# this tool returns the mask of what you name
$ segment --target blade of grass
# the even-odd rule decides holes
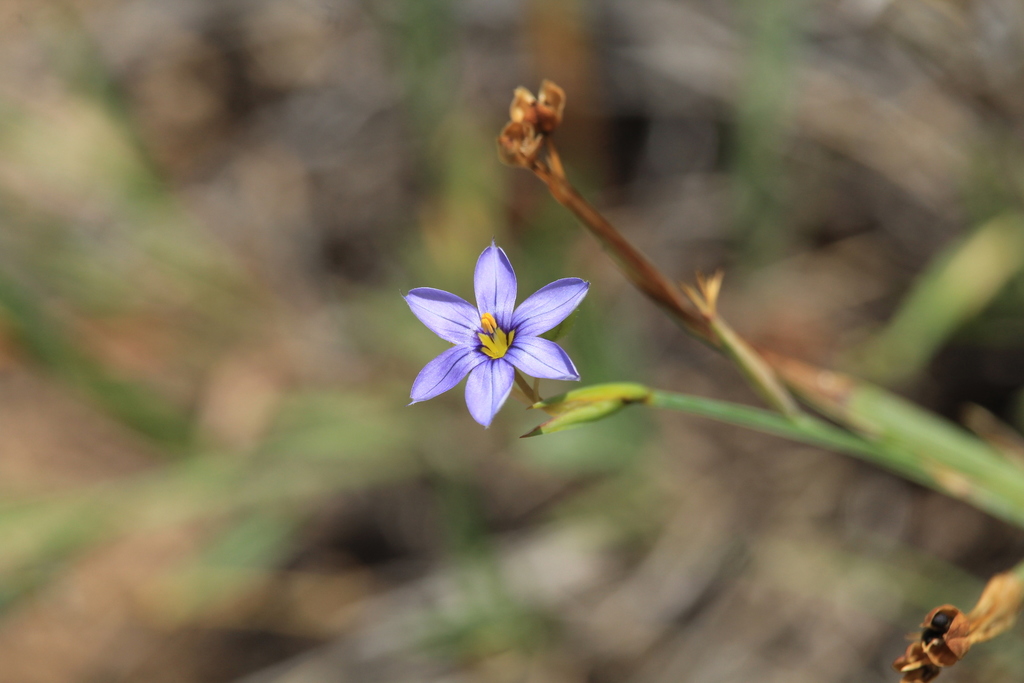
[[[965,240],[949,249],[918,280],[891,321],[857,354],[863,374],[884,383],[896,382],[915,375],[926,365],[940,346],[963,324],[980,313],[1015,275],[1024,267],[1024,215],[1008,213],[989,220]]]
[[[908,479],[950,496],[967,502],[992,515],[1017,526],[1024,527],[1024,471],[990,451],[986,445],[976,442],[968,444],[972,437],[966,434],[953,437],[956,427],[946,423],[938,433],[952,438],[944,442],[941,436],[928,436],[928,426],[937,426],[942,420],[910,404],[897,405],[890,401],[878,401],[876,395],[865,401],[884,415],[887,409],[892,411],[886,419],[888,429],[879,438],[866,438],[853,434],[807,415],[787,419],[765,411],[722,403],[708,403],[706,399],[655,391],[651,405],[685,411],[852,455],[892,471]],[[926,418],[906,430],[895,426],[898,419],[909,417],[908,406],[921,413],[913,417]],[[967,447],[959,452],[955,444]]]
[[[738,3],[750,26],[750,32],[744,75],[737,102],[735,127],[736,145],[733,156],[732,192],[735,206],[734,227],[746,265],[754,267],[770,262],[783,253],[788,239],[785,217],[785,181],[782,173],[785,139],[791,116],[796,50],[800,36],[798,29],[802,3],[797,0],[752,1]]]
[[[30,291],[0,271],[0,314],[24,349],[46,371],[82,392],[101,408],[130,428],[161,446],[167,451],[180,453],[186,451],[193,443],[192,422],[187,414],[157,393],[140,384],[113,377],[103,366],[76,347],[67,334]]]
[[[1005,468],[1008,463],[1001,453],[957,425],[878,386],[838,373],[817,368],[801,362],[767,353],[765,357],[798,395],[824,414],[872,440],[897,444],[915,453],[923,460],[937,462],[964,470],[982,472],[993,466]]]

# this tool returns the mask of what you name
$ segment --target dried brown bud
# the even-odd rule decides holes
[[[701,272],[696,273],[697,290],[685,283],[681,283],[681,287],[688,297],[700,310],[706,319],[711,320],[717,316],[717,304],[724,276],[724,271],[718,269],[712,276],[706,276]]]
[[[554,131],[561,123],[566,101],[565,90],[548,80],[544,80],[540,86],[539,97],[535,97],[530,91],[522,87],[517,87],[510,107],[510,122],[529,124],[541,135],[547,135]]]
[[[975,606],[967,615],[953,605],[943,605],[932,610],[925,618],[920,637],[907,648],[906,652],[893,663],[893,668],[904,674],[901,683],[925,683],[935,678],[943,667],[948,667],[960,661],[974,644],[986,641],[1008,630],[1014,622],[1024,597],[1024,585],[1015,573],[1002,573],[991,578]]]
[[[524,167],[529,168],[536,159],[543,142],[543,137],[538,135],[534,127],[529,123],[512,121],[506,125],[497,139],[498,153],[501,161],[511,166]]]
[[[513,100],[510,106],[510,120],[514,123],[521,123],[525,122],[531,124],[536,124],[536,110],[537,98],[527,89],[522,86],[515,88]]]
[[[545,79],[541,84],[538,101],[536,106],[537,126],[541,132],[547,134],[553,132],[561,123],[565,107],[566,97],[563,89],[551,81]]]

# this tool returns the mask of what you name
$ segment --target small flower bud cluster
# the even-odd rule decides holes
[[[564,90],[549,80],[544,80],[536,97],[527,88],[517,87],[510,109],[510,120],[497,139],[499,156],[502,161],[511,166],[531,168],[536,160],[545,141],[545,137],[555,131],[561,123],[566,101]]]

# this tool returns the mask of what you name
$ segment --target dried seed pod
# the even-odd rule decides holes
[[[957,662],[966,654],[970,647],[967,637],[970,632],[971,624],[967,617],[958,609],[951,605],[944,605],[932,610],[926,617],[922,625],[923,629],[921,639],[923,650],[933,664],[940,667],[951,666]]]
[[[527,89],[520,86],[515,89],[513,98],[510,108],[510,120],[514,123],[523,123],[536,124],[536,112],[537,98]]]
[[[523,87],[516,87],[509,111],[511,123],[526,124],[531,126],[542,136],[552,133],[561,124],[566,102],[566,97],[563,89],[551,81],[545,79],[542,83],[539,92],[539,96],[534,96],[530,91]]]
[[[506,125],[497,139],[498,154],[502,162],[511,166],[529,168],[536,160],[543,142],[543,137],[537,134],[533,126],[529,123],[512,121]]]
[[[942,668],[953,665],[965,656],[973,644],[986,641],[1004,632],[1012,626],[1020,609],[1024,593],[1024,584],[1015,573],[1008,572],[992,576],[974,608],[967,615],[953,605],[943,605],[934,609],[925,617],[921,634],[893,664],[894,669],[903,674],[902,683],[926,683],[937,677]]]
[[[545,79],[541,85],[536,106],[536,117],[538,129],[545,134],[551,133],[561,124],[566,102],[566,97],[563,89],[551,81]]]

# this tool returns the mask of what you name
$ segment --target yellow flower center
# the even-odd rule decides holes
[[[484,313],[481,317],[481,326],[485,333],[478,333],[478,337],[482,345],[481,350],[484,354],[493,359],[497,359],[503,357],[513,342],[515,330],[506,333],[498,327],[496,320],[491,313]]]

